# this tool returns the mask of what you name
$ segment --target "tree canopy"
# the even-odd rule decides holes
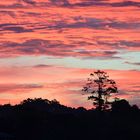
[[[109,103],[108,99],[111,95],[113,93],[117,93],[118,91],[116,84],[116,82],[112,79],[110,79],[108,74],[106,72],[99,70],[97,70],[90,74],[90,78],[87,79],[87,83],[86,84],[83,88],[83,91],[87,93],[88,93],[92,94],[88,97],[89,100],[93,100],[93,104],[95,105],[97,109],[101,110],[106,109],[109,107],[110,101]]]

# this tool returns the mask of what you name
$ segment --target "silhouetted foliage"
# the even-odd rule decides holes
[[[112,111],[119,112],[125,112],[129,111],[131,107],[128,101],[127,101],[123,99],[122,100],[114,101],[112,104]]]
[[[21,102],[20,104],[12,106],[8,104],[0,106],[0,140],[57,140],[55,139],[62,140],[70,140],[74,139],[83,140],[93,139],[98,140],[123,140],[136,139],[136,137],[139,137],[140,123],[140,112],[139,108],[135,105],[131,106],[126,100],[116,100],[112,105],[112,110],[106,110],[99,112],[96,110],[88,110],[82,107],[75,108],[67,107],[61,104],[56,100],[50,101],[46,99],[36,98],[34,99],[28,99]]]
[[[89,99],[87,100],[93,100],[93,105],[95,105],[98,110],[104,110],[108,108],[109,108],[110,102],[109,103],[108,99],[112,93],[116,93],[118,92],[116,84],[114,80],[110,79],[109,78],[109,77],[106,72],[98,70],[96,71],[95,72],[90,74],[90,78],[88,78],[88,83],[87,81],[86,86],[83,87],[83,91],[88,93],[93,94],[87,98]]]

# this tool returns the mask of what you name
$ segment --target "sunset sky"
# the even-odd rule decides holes
[[[91,72],[98,69],[106,71],[117,83],[119,91],[115,96],[129,100],[131,104],[136,104],[140,106],[140,0],[133,0],[129,1],[125,0],[0,0],[0,104],[10,103],[15,104],[27,98],[31,98],[40,97],[50,99],[57,99],[62,104],[74,107],[83,106],[88,108],[92,107],[92,103],[87,100],[87,95],[83,95],[81,90]]]

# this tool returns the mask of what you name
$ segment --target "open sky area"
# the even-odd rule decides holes
[[[129,100],[131,104],[136,104],[140,106],[140,0],[73,0],[0,0],[0,104],[4,104],[8,103],[15,104],[27,98],[31,98],[40,97],[50,99],[57,99],[62,104],[74,107],[83,106],[88,108],[92,108],[92,103],[87,100],[87,95],[82,95],[81,89],[85,84],[89,74],[95,70],[100,69],[105,71],[116,81],[119,91],[115,96]]]

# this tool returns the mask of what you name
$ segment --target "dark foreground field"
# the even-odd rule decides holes
[[[132,140],[136,140],[140,139],[139,135],[140,133],[140,110],[135,106],[130,106],[128,102],[124,100],[121,100],[113,103],[111,110],[101,112],[97,110],[87,110],[81,107],[76,109],[68,107],[61,105],[55,100],[52,101],[40,99],[27,99],[20,104],[15,106],[7,105],[0,106],[0,140],[75,140],[73,139],[82,140],[126,140],[130,139]]]

